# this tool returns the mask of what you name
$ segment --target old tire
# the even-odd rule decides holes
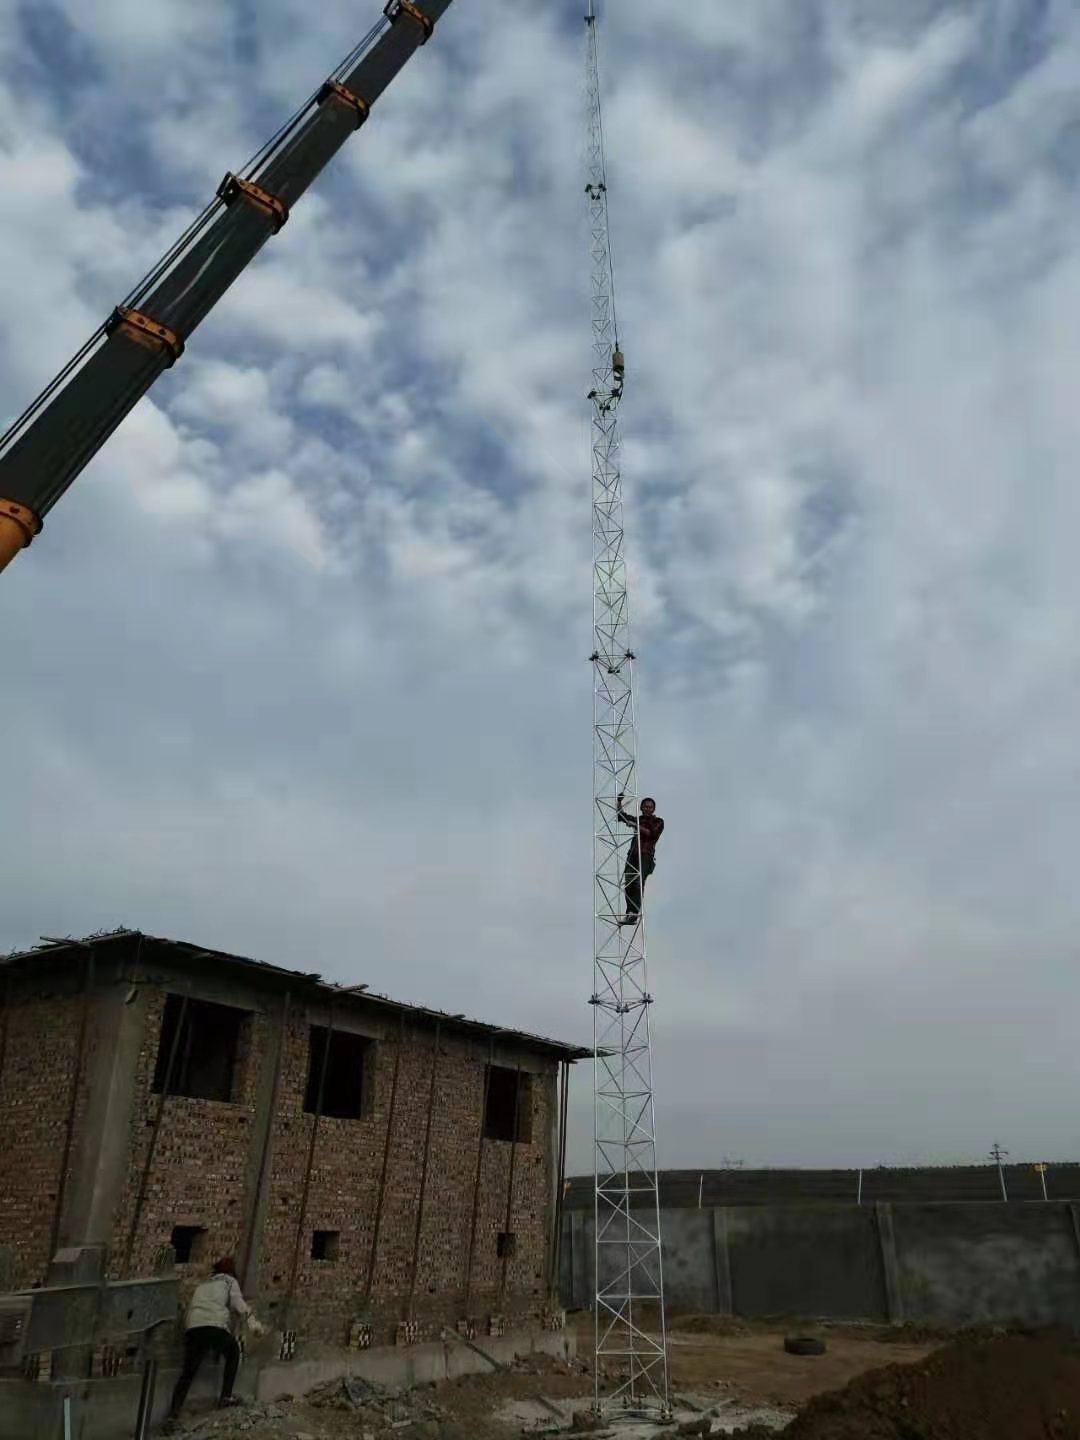
[[[784,1341],[784,1349],[789,1354],[797,1356],[820,1356],[825,1354],[827,1348],[825,1340],[819,1337],[806,1335],[788,1335]]]

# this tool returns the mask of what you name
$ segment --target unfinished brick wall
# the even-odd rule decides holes
[[[168,1244],[175,1225],[204,1228],[191,1263],[180,1266],[182,1298],[186,1299],[197,1281],[205,1278],[213,1258],[239,1252],[246,1234],[248,1176],[254,1144],[256,1094],[267,1045],[268,1019],[254,1007],[243,1021],[232,1100],[225,1102],[170,1096],[167,1100],[132,1252],[131,1275],[151,1274],[156,1251]],[[167,991],[147,988],[141,994],[147,1012],[136,1073],[127,1174],[113,1232],[112,1271],[120,1276],[143,1171],[161,1098],[152,1090]]]
[[[522,1063],[531,1074],[531,1136],[527,1144],[481,1138],[489,1041],[442,1031],[432,1105],[435,1026],[349,1003],[338,1029],[373,1032],[363,1061],[364,1101],[359,1118],[320,1117],[306,1215],[300,1217],[304,1182],[315,1119],[305,1111],[311,1023],[326,1025],[325,1001],[312,1011],[295,995],[283,1044],[276,1102],[270,1104],[283,1015],[281,994],[255,984],[230,989],[238,1003],[247,996],[229,1100],[208,1100],[173,1094],[167,1100],[132,1251],[131,1275],[149,1275],[177,1225],[201,1231],[193,1261],[181,1269],[183,1300],[219,1254],[233,1253],[241,1265],[252,1224],[266,1124],[270,1139],[255,1237],[255,1302],[265,1319],[282,1324],[296,1254],[296,1276],[288,1323],[302,1334],[341,1344],[357,1318],[373,1324],[376,1343],[393,1342],[398,1321],[414,1318],[428,1334],[468,1316],[536,1317],[545,1309],[552,1203],[556,1063],[522,1051]],[[70,975],[71,995],[22,995],[6,1009],[6,1054],[0,1074],[0,1244],[14,1247],[16,1285],[44,1278],[82,1002]],[[121,1275],[139,1187],[161,1100],[153,1087],[168,996],[188,986],[142,983],[125,1014],[134,1062],[127,1120],[130,1144],[117,1171],[111,1246],[111,1273]],[[82,1133],[95,1036],[91,1025],[84,1058],[73,1155],[81,1142],[93,1154],[98,1141]],[[497,1254],[498,1235],[507,1228],[507,1187],[515,1148],[511,1230],[517,1239],[513,1255],[504,1261]],[[368,1284],[384,1159],[387,1177],[375,1265]],[[416,1240],[430,1107],[430,1145],[418,1250]],[[316,1230],[334,1237],[326,1259],[311,1253]],[[467,1266],[476,1196],[475,1247],[471,1275]],[[396,1064],[398,1077],[392,1129],[389,1122]],[[202,994],[194,977],[190,995]]]
[[[80,993],[57,994],[20,986],[9,993],[0,1016],[0,1244],[9,1254],[10,1264],[5,1266],[13,1288],[25,1288],[44,1279],[50,1259],[50,1239],[55,1216],[74,1077],[79,1062],[78,1045],[84,998]],[[92,1060],[95,1039],[93,1022],[88,1024],[75,1110],[75,1137],[81,1132],[87,1097],[86,1079]]]
[[[365,1075],[369,1088],[364,1118],[353,1120],[320,1117],[306,1216],[300,1229],[302,1190],[316,1117],[303,1111],[309,1064],[309,1020],[302,1006],[295,1006],[288,1028],[272,1134],[272,1155],[267,1182],[265,1218],[260,1237],[258,1290],[261,1309],[276,1323],[283,1323],[295,1252],[297,1267],[295,1298],[288,1317],[289,1328],[308,1329],[309,1297],[318,1296],[317,1309],[326,1308],[319,1330],[341,1342],[348,1319],[348,1294],[358,1289],[369,1249],[382,1156],[380,1136],[384,1134],[389,1097],[389,1081],[381,1045],[372,1053]],[[315,1229],[339,1233],[337,1259],[324,1261],[311,1258],[311,1239]]]
[[[465,1316],[468,1255],[477,1169],[487,1047],[455,1036],[441,1036],[415,1287],[410,1299],[434,1053],[435,1030],[390,1027],[376,1044],[368,1067],[370,1102],[360,1120],[320,1119],[308,1208],[299,1237],[296,1285],[288,1311],[290,1327],[340,1344],[353,1320],[361,1317],[374,1325],[376,1343],[391,1341],[398,1321],[412,1316],[430,1331]],[[259,1287],[262,1305],[279,1322],[285,1310],[294,1249],[297,1245],[300,1196],[315,1118],[302,1110],[308,1067],[308,1018],[295,1014],[290,1027],[277,1108]],[[539,1314],[545,1305],[545,1266],[551,1216],[551,1130],[555,1072],[534,1076],[532,1144],[517,1146],[512,1224],[517,1234],[517,1253],[508,1266],[504,1310],[512,1314]],[[499,1306],[502,1265],[496,1254],[497,1239],[505,1224],[511,1144],[484,1141],[470,1313],[489,1314]],[[398,1047],[401,1054],[378,1247],[370,1296],[367,1287]],[[336,1232],[337,1255],[331,1260],[312,1259],[311,1242],[316,1230]]]
[[[552,1127],[555,1115],[555,1073],[531,1076],[531,1143],[514,1146],[507,1141],[484,1141],[470,1314],[501,1313],[511,1317],[538,1316],[547,1307],[547,1251],[550,1241],[554,1181],[552,1145]],[[505,1262],[497,1254],[498,1235],[507,1227],[507,1203],[511,1166],[513,1170],[513,1192],[509,1228],[516,1241],[514,1255]],[[483,1085],[483,1069],[481,1065],[478,1085]]]

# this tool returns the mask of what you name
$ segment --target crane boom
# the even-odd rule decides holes
[[[227,174],[213,200],[168,254],[113,313],[24,414],[0,439],[0,571],[40,532],[44,518],[143,395],[182,354],[188,338],[267,242],[286,223],[291,209],[348,139],[449,8],[450,0],[390,0],[375,27],[241,175]]]

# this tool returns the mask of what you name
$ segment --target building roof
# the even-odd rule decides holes
[[[399,1001],[369,990],[364,985],[342,986],[326,980],[319,974],[294,970],[187,942],[149,935],[137,930],[123,928],[82,937],[42,937],[40,945],[0,957],[0,969],[35,965],[47,960],[74,960],[88,950],[100,951],[120,942],[138,941],[173,951],[178,961],[210,961],[227,968],[252,972],[250,978],[289,982],[292,988],[308,988],[326,998],[334,997],[390,1011],[454,1030],[506,1041],[571,1062],[592,1057],[591,1049],[466,1017]]]

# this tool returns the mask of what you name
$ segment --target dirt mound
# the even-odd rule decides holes
[[[785,1433],[785,1440],[1080,1440],[1080,1342],[1065,1332],[1017,1333],[990,1340],[963,1339],[915,1365],[892,1366],[867,1373],[842,1390],[812,1399]],[[742,1440],[766,1440],[767,1432],[755,1429],[741,1433]]]

